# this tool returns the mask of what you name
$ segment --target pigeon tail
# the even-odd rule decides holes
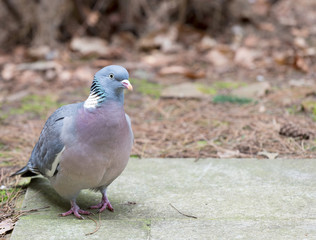
[[[29,170],[28,166],[25,166],[19,170],[13,174],[12,173],[11,177],[19,175],[21,175],[21,177],[30,177],[38,175],[38,174],[33,172]]]

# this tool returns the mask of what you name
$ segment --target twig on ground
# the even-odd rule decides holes
[[[91,232],[85,234],[85,236],[91,235],[95,233],[100,229],[101,223],[101,213],[99,213],[99,218],[98,223],[96,220],[89,216],[87,216],[88,218],[95,222],[96,226],[95,230]]]
[[[47,206],[38,208],[34,209],[26,210],[24,210],[19,211],[23,213],[36,212],[40,210],[50,208],[50,206]]]
[[[168,204],[173,208],[179,213],[184,216],[191,218],[197,219],[197,217],[192,215],[185,214],[180,211],[174,206],[170,203]]]

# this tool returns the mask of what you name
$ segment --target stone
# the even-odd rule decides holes
[[[232,90],[231,94],[235,96],[241,97],[244,98],[250,98],[255,99],[259,98],[264,97],[271,88],[271,86],[269,82],[263,81],[264,82],[259,82],[255,83],[245,86]]]
[[[10,240],[27,239],[95,239],[122,239],[300,239],[316,239],[316,184],[316,161],[312,159],[224,159],[159,159],[131,159],[126,170],[108,189],[108,196],[115,210],[114,212],[104,211],[100,216],[95,212],[91,217],[99,223],[100,227],[95,233],[91,234],[96,228],[96,223],[90,219],[78,220],[74,216],[62,217],[57,215],[70,207],[68,202],[60,197],[50,186],[47,180],[43,178],[33,178],[27,191],[23,205],[21,210],[40,209],[19,218]],[[90,205],[95,204],[102,198],[100,194],[86,189],[78,196],[78,204],[84,209]]]
[[[175,85],[172,85],[164,89],[163,90],[161,96],[161,97],[166,98],[187,98],[200,99],[207,98],[210,96],[207,94],[202,92],[198,85],[194,83],[188,82],[184,83],[180,83]]]
[[[70,48],[74,51],[78,52],[84,56],[94,55],[101,56],[108,56],[110,51],[109,50],[108,43],[104,39],[95,37],[75,37],[71,40],[70,44]]]

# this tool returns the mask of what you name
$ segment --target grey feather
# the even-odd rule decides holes
[[[75,115],[77,111],[84,103],[77,103],[63,106],[58,109],[48,118],[40,135],[39,139],[34,148],[32,152],[31,156],[27,165],[28,170],[36,174],[40,173],[44,176],[46,176],[47,171],[51,171],[55,172],[56,169],[52,169],[52,165],[57,155],[63,150],[64,144],[61,139],[61,133],[63,125],[65,118]]]

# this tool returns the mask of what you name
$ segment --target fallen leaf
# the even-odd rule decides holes
[[[292,86],[296,87],[309,86],[314,86],[314,82],[313,80],[309,80],[302,78],[304,79],[292,79],[289,81],[289,85]]]
[[[217,45],[217,41],[209,36],[204,36],[200,42],[197,46],[198,50],[202,51],[206,51],[209,50]]]
[[[13,229],[14,228],[14,224],[12,220],[13,219],[8,218],[0,222],[0,235],[4,234],[9,231]]]
[[[94,11],[90,12],[87,18],[87,22],[88,26],[93,27],[97,24],[100,18],[100,14],[99,11]]]
[[[172,63],[177,61],[177,56],[173,55],[168,55],[157,52],[158,53],[155,53],[142,57],[141,61],[145,64],[149,65],[153,67],[160,67],[165,66],[173,64]]]
[[[275,32],[276,28],[273,24],[265,22],[264,23],[260,23],[259,25],[259,29],[269,32]]]
[[[294,40],[294,44],[296,47],[304,49],[307,48],[307,44],[305,39],[301,37],[296,37]]]
[[[208,61],[214,65],[215,66],[220,67],[228,65],[229,61],[229,59],[221,52],[215,49],[208,52],[205,57],[207,61]]]
[[[5,64],[1,73],[3,79],[9,81],[7,80],[11,80],[13,78],[16,71],[16,66],[15,64],[7,63],[9,64]]]
[[[167,67],[163,67],[159,72],[159,74],[164,76],[167,75],[182,75],[189,78],[194,79],[205,77],[205,72],[203,71],[196,71],[183,66],[165,66]]]
[[[305,59],[303,57],[297,56],[295,63],[295,65],[296,67],[304,72],[308,72],[309,70],[309,66]]]
[[[279,154],[277,153],[272,153],[265,151],[260,151],[262,152],[258,152],[258,155],[264,156],[268,158],[269,159],[276,159]]]
[[[241,47],[236,52],[234,60],[236,64],[237,64],[244,67],[250,68],[250,69],[254,67],[254,61],[258,55],[258,52],[255,50],[249,48]]]
[[[46,60],[51,60],[56,58],[60,55],[59,54],[58,50],[54,49],[54,50],[49,47],[45,45],[41,45],[43,46],[34,46],[28,49],[27,53],[29,57],[30,57],[34,59],[41,60],[39,59]]]
[[[178,52],[183,49],[182,45],[178,43],[177,38],[178,40],[178,27],[174,25],[172,26],[164,27],[145,36],[140,39],[138,43],[138,46],[141,50],[148,51],[155,49],[160,49],[162,52],[167,53],[171,53]]]
[[[159,72],[160,75],[172,75],[176,74],[185,75],[187,73],[188,69],[186,67],[182,66],[165,66],[167,67],[163,67]]]
[[[217,155],[221,158],[230,158],[239,156],[240,154],[239,150],[224,150],[226,151],[218,152],[217,151]]]
[[[244,41],[244,45],[247,47],[254,47],[258,46],[259,39],[258,37],[254,35],[249,35],[251,36],[247,36]]]

